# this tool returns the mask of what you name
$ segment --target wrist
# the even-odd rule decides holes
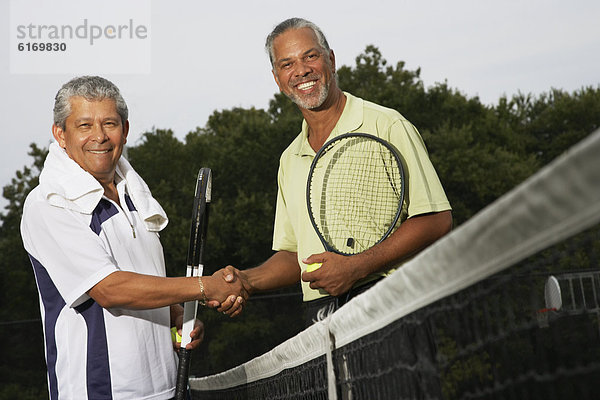
[[[354,265],[348,270],[353,271],[355,281],[358,281],[367,277],[371,274],[377,272],[377,268],[373,268],[373,260],[368,251],[363,253],[349,256]]]
[[[203,305],[201,306],[206,306],[207,303],[209,299],[208,298],[206,292],[206,290],[203,279],[207,278],[206,277],[200,276],[198,276],[198,284],[200,291],[200,295],[198,299],[199,304]]]
[[[244,284],[244,288],[248,293],[250,295],[254,294],[257,290],[252,279],[251,275],[246,272],[246,270],[242,271],[238,270],[238,273],[240,278]]]

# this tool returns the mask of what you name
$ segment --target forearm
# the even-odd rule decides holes
[[[250,286],[249,290],[251,293],[263,291],[273,290],[293,285],[300,281],[300,269],[297,259],[297,253],[285,251],[278,251],[260,266],[253,268],[241,271],[244,277]]]
[[[116,271],[105,278],[91,289],[88,293],[98,304],[105,308],[148,309],[157,308],[203,298],[197,277],[183,277],[169,278],[146,275],[123,271]],[[215,286],[224,284],[217,282],[214,277],[202,276],[206,298],[213,299],[219,296]]]
[[[367,276],[373,273],[384,271],[413,256],[424,249],[449,232],[452,226],[452,218],[450,210],[441,212],[423,215],[410,218],[403,222],[397,230],[388,238],[374,247],[358,255],[350,257],[354,262],[359,272],[359,279]]]

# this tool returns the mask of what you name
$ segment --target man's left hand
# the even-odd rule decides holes
[[[201,320],[195,319],[195,328],[191,331],[190,336],[193,340],[185,346],[187,350],[192,350],[197,348],[203,340],[204,336],[204,326]],[[177,330],[179,335],[183,334],[182,333],[182,322],[178,321],[177,326]],[[176,351],[180,348],[181,342],[174,341],[173,346]],[[179,320],[182,321],[182,318]]]
[[[302,261],[306,264],[321,263],[321,267],[311,272],[303,272],[301,277],[303,281],[310,282],[311,289],[322,289],[333,296],[338,296],[350,290],[355,282],[361,278],[357,273],[357,268],[353,265],[355,260],[349,256],[345,256],[330,252],[325,252],[318,254],[314,254]]]

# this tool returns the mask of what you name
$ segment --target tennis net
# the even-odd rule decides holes
[[[190,380],[193,399],[570,399],[597,399],[595,387],[600,380],[600,226],[600,131],[596,131],[532,177],[482,211],[363,294],[353,299],[336,312],[263,355],[237,367],[219,374]]]

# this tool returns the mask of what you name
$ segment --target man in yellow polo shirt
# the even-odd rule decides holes
[[[303,115],[302,131],[282,154],[278,176],[278,193],[273,243],[274,255],[258,267],[241,271],[228,267],[244,280],[250,293],[279,288],[302,282],[303,298],[307,307],[307,321],[315,320],[320,309],[334,310],[354,295],[365,290],[375,281],[450,231],[452,223],[451,208],[437,175],[429,159],[424,143],[414,126],[395,110],[385,108],[341,91],[335,79],[335,57],[320,29],[310,22],[297,17],[281,22],[267,38],[266,47],[271,60],[273,76],[280,90],[296,103]],[[325,251],[310,222],[305,197],[306,184],[310,165],[316,153],[327,140],[348,132],[360,132],[373,134],[391,142],[398,148],[405,162],[408,187],[400,225],[392,235],[371,249],[357,255],[345,256]],[[320,268],[312,272],[306,272],[306,266],[312,263],[323,263]]]

